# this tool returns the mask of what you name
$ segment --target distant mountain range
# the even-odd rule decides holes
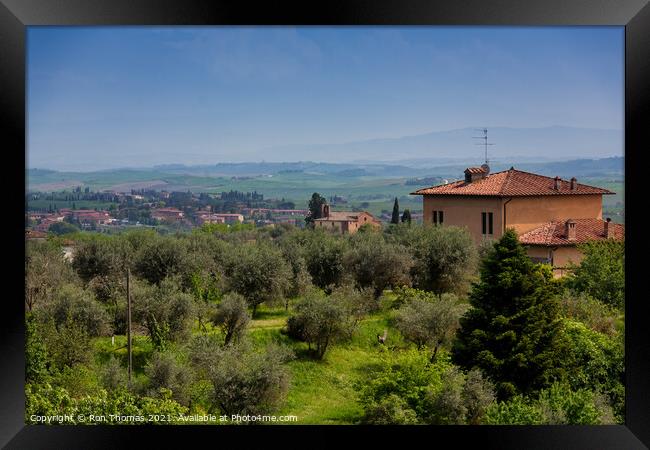
[[[324,162],[393,162],[410,160],[412,162],[440,162],[461,157],[475,161],[484,161],[484,147],[480,145],[483,141],[473,137],[479,137],[483,134],[473,127],[453,130],[433,132],[419,135],[385,139],[376,139],[337,144],[292,145],[271,147],[265,153],[265,160],[274,161],[284,161],[314,159]],[[496,127],[488,129],[488,142],[495,144],[488,147],[488,159],[504,162],[516,155],[519,159],[550,160],[562,160],[582,158],[601,158],[624,155],[623,130],[607,129],[597,129],[553,126],[541,128],[518,128]]]
[[[370,164],[366,163],[346,164],[320,163],[307,161],[293,162],[222,163],[214,165],[187,166],[178,164],[136,169],[114,169],[90,172],[63,172],[41,169],[28,169],[26,173],[29,189],[44,190],[48,191],[83,185],[111,187],[119,186],[129,191],[133,186],[173,186],[178,189],[192,187],[210,186],[222,180],[256,178],[272,180],[274,186],[281,187],[286,183],[292,184],[296,180],[300,179],[307,183],[325,177],[338,186],[355,180],[374,179],[392,179],[411,180],[420,178],[437,177],[443,179],[458,179],[463,177],[463,170],[470,165],[478,165],[479,161],[462,162],[449,160],[444,164],[428,166],[424,164],[408,166],[413,162]],[[580,159],[564,161],[532,162],[512,160],[505,162],[495,162],[491,164],[491,172],[497,172],[513,166],[520,170],[528,171],[548,176],[588,178],[606,178],[624,180],[624,157],[612,157],[597,159]]]

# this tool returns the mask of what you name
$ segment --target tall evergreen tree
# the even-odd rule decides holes
[[[470,296],[471,309],[460,320],[461,326],[452,350],[453,361],[465,369],[478,367],[495,382],[499,398],[506,399],[520,392],[526,394],[536,392],[562,376],[561,361],[565,350],[557,297],[558,284],[553,280],[550,268],[532,262],[519,242],[515,230],[507,230],[482,261],[479,282],[474,284]]]
[[[399,206],[397,196],[394,201],[394,204],[392,214],[391,223],[395,224],[399,224],[400,220],[399,211]]]
[[[319,194],[315,192],[312,196],[308,204],[309,212],[305,219],[306,224],[312,226],[315,219],[321,218],[321,207],[326,204],[327,200]]]
[[[410,211],[409,209],[405,209],[401,219],[402,222],[407,224],[410,225],[412,220]]]

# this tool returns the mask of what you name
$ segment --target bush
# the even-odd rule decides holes
[[[476,368],[465,375],[456,367],[450,367],[442,376],[441,388],[437,390],[428,390],[425,400],[426,422],[434,424],[481,424],[486,410],[495,400],[494,387],[488,380],[484,379],[480,371]]]
[[[595,299],[583,292],[565,289],[560,299],[560,304],[563,315],[568,318],[581,322],[593,330],[602,333],[612,336],[616,334],[615,322],[618,315],[615,309]]]
[[[64,388],[53,386],[47,383],[43,384],[37,384],[27,383],[25,387],[26,400],[25,405],[25,423],[36,423],[30,418],[34,415],[58,416],[67,415],[71,416],[72,420],[64,423],[69,424],[90,424],[94,423],[86,420],[82,422],[78,421],[78,416],[82,415],[88,419],[92,414],[96,417],[114,415],[128,415],[149,417],[150,414],[167,415],[174,417],[189,412],[186,408],[169,399],[156,399],[148,397],[137,397],[125,390],[119,390],[109,393],[101,388],[96,395],[82,397],[78,399],[73,399]],[[131,424],[143,422],[130,422],[108,421],[98,423],[113,424]]]
[[[464,304],[459,304],[455,298],[449,297],[438,299],[431,298],[427,299],[423,295],[406,302],[395,314],[396,327],[406,339],[414,343],[420,348],[428,346],[434,350],[431,357],[433,361],[437,354],[439,346],[449,344],[459,326],[459,319],[468,307]]]
[[[382,354],[378,363],[366,370],[366,374],[358,380],[356,387],[359,393],[360,402],[367,416],[377,410],[377,405],[384,404],[392,394],[407,403],[402,408],[413,410],[419,418],[427,417],[429,407],[426,397],[431,390],[438,391],[442,385],[441,376],[451,366],[446,358],[440,358],[432,364],[427,353],[414,350],[408,350],[403,352],[396,353],[388,352]],[[371,420],[369,416],[363,420]]]
[[[347,241],[338,237],[329,234],[322,230],[314,230],[310,234],[305,245],[305,252],[304,254],[308,271],[311,276],[313,284],[322,289],[330,292],[332,287],[340,284],[344,276],[345,270],[343,260],[347,245]]]
[[[573,274],[566,279],[568,286],[578,291],[584,292],[604,303],[615,308],[623,308],[625,300],[624,248],[624,241],[605,240],[603,241],[595,241],[580,245],[579,249],[584,255],[579,266],[573,268]]]
[[[399,425],[418,424],[419,420],[416,413],[410,408],[405,400],[394,394],[391,394],[377,402],[369,404],[366,408],[362,423],[374,425]]]
[[[248,303],[253,309],[253,319],[257,308],[260,303],[276,300],[284,296],[288,290],[291,277],[291,270],[278,249],[269,244],[259,243],[255,245],[241,245],[236,247],[229,260],[226,271],[228,278],[229,289],[245,297]]]
[[[69,318],[79,326],[90,336],[104,336],[109,335],[112,331],[110,322],[110,318],[105,309],[94,298],[92,292],[83,289],[71,284],[68,284],[61,287],[56,293],[51,302],[43,306],[39,313],[45,317],[51,317],[58,328]]]
[[[311,345],[315,345],[314,356],[318,359],[323,359],[326,351],[331,343],[349,338],[352,333],[351,328],[353,324],[352,318],[349,312],[340,301],[320,295],[313,294],[306,297],[295,306],[295,313],[287,320],[287,332],[289,336],[307,342],[311,351]]]
[[[163,350],[168,342],[185,340],[189,335],[194,315],[193,300],[190,294],[182,292],[177,280],[168,278],[162,281],[159,286],[151,286],[139,283],[134,283],[132,296],[133,318],[144,326],[158,350]]]
[[[174,355],[167,353],[155,352],[148,363],[145,367],[145,373],[149,380],[147,394],[152,397],[156,397],[160,396],[164,389],[171,391],[171,395],[174,400],[183,405],[189,404],[189,393],[188,388],[192,379],[192,375],[188,368],[179,363]]]
[[[284,364],[293,357],[291,352],[287,347],[270,346],[263,352],[254,352],[241,345],[236,346],[232,345],[218,349],[218,357],[214,359],[214,363],[207,368],[208,376],[213,388],[213,403],[222,414],[230,415],[237,414],[244,415],[249,414],[253,415],[267,413],[274,410],[284,398],[288,388],[289,378],[289,373]]]
[[[411,282],[409,272],[414,263],[406,248],[400,245],[386,243],[381,233],[370,232],[355,235],[352,239],[352,247],[344,256],[344,264],[348,272],[352,274],[359,288],[373,288],[375,298],[379,298],[385,288],[400,286],[408,286]]]
[[[471,276],[474,272],[477,258],[477,250],[472,238],[466,229],[450,226],[439,227],[435,226],[428,226],[424,227],[411,227],[412,232],[406,238],[411,244],[407,246],[412,253],[415,261],[412,271],[412,278],[414,286],[424,290],[431,291],[439,295],[446,292],[461,293],[466,287]]]
[[[521,395],[515,396],[506,402],[502,401],[491,405],[486,411],[486,423],[496,425],[529,425],[533,424],[554,425],[562,424],[575,425],[595,425],[612,423],[613,415],[610,407],[603,402],[600,394],[584,389],[573,390],[565,384],[553,383],[550,388],[542,390],[537,397],[532,399]]]
[[[101,382],[105,389],[112,391],[116,390],[120,388],[125,388],[127,385],[127,371],[121,364],[119,359],[112,355],[103,366],[100,377]]]
[[[135,271],[138,276],[153,284],[160,284],[167,276],[182,275],[189,267],[186,249],[182,242],[175,238],[169,238],[157,237],[146,243],[137,251],[135,262]]]
[[[229,293],[223,299],[219,305],[212,321],[217,325],[221,327],[225,335],[225,344],[227,345],[233,340],[238,341],[245,331],[250,319],[247,309],[247,303],[244,297],[235,293]]]

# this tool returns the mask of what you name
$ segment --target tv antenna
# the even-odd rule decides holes
[[[476,145],[483,145],[485,149],[485,164],[487,165],[489,161],[488,156],[488,146],[492,145],[496,145],[492,143],[488,143],[488,131],[487,127],[482,129],[476,129],[476,131],[480,131],[484,134],[482,135],[484,136],[472,137],[476,139],[481,139],[485,141],[483,143],[475,144]]]

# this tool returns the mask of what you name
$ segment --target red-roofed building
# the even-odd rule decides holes
[[[180,221],[184,217],[184,213],[180,210],[175,208],[158,208],[151,211],[151,217],[155,219],[167,222],[173,222]]]
[[[578,244],[589,242],[610,239],[620,241],[624,241],[624,225],[616,224],[608,220],[594,219],[578,219],[556,220],[548,222],[519,236],[520,242],[526,246],[529,254],[533,260],[552,265],[555,275],[563,275],[571,263],[578,264],[583,256],[577,248]]]
[[[507,228],[513,228],[523,240],[525,235],[526,243],[536,247],[530,247],[531,257],[541,258],[537,240],[542,236],[556,236],[549,243],[561,240],[558,229],[571,218],[577,226],[577,239],[562,244],[574,249],[571,254],[577,258],[576,244],[583,240],[597,237],[596,228],[604,229],[602,217],[602,196],[615,194],[609,190],[578,183],[576,179],[564,180],[558,177],[553,178],[513,169],[491,174],[487,165],[465,169],[465,179],[450,183],[417,190],[412,195],[423,195],[423,222],[427,224],[463,226],[467,228],[477,244],[486,239],[499,239]],[[559,253],[548,258],[548,249],[544,243],[545,258],[554,263],[565,264],[566,260]],[[616,237],[623,225],[610,225]],[[554,232],[549,235],[551,227]]]
[[[371,214],[367,212],[337,211],[330,211],[330,206],[326,204],[321,206],[321,218],[314,220],[314,227],[334,230],[343,233],[355,233],[362,225],[369,224],[376,228],[381,227],[381,222]]]

